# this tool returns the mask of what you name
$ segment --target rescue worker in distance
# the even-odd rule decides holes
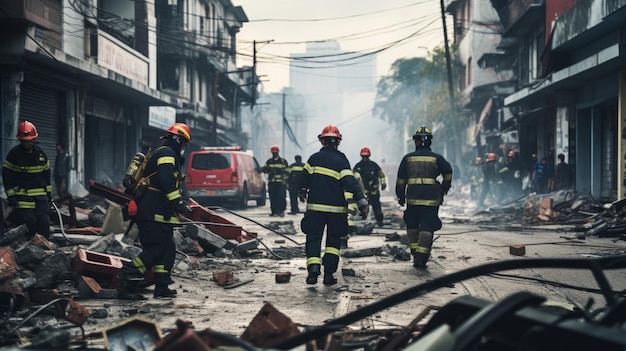
[[[279,156],[279,148],[277,145],[273,145],[270,150],[272,154],[271,158],[267,160],[265,165],[262,169],[262,171],[268,174],[268,189],[270,200],[271,213],[270,216],[284,216],[284,212],[286,208],[286,183],[288,175],[288,162],[283,158]]]
[[[380,190],[386,190],[386,177],[380,166],[375,162],[370,160],[371,152],[368,147],[363,147],[360,151],[360,155],[363,159],[355,165],[353,171],[360,174],[365,190],[365,194],[369,203],[372,207],[377,225],[382,228],[383,224],[383,214],[380,201]]]
[[[432,142],[433,136],[430,130],[425,127],[419,127],[413,137],[416,148],[414,152],[405,155],[400,163],[397,175],[396,192],[400,206],[407,205],[403,218],[407,227],[407,235],[411,253],[414,259],[413,266],[418,269],[425,268],[429,258],[435,231],[441,229],[442,223],[438,216],[439,207],[443,201],[443,196],[447,194],[451,187],[452,175],[452,167],[446,159],[439,154],[432,152],[430,147]],[[436,179],[440,175],[444,178],[440,184]]]
[[[336,284],[337,280],[334,275],[338,267],[340,252],[341,238],[348,234],[347,205],[344,192],[351,192],[356,200],[362,218],[366,218],[369,205],[354,176],[347,157],[337,149],[342,139],[339,129],[332,125],[327,125],[317,137],[323,147],[309,158],[304,167],[302,186],[304,192],[308,191],[306,211],[301,222],[301,229],[307,235],[305,247],[307,262],[308,275],[306,279],[306,284],[316,284],[321,271],[321,265],[324,264],[324,277],[323,282],[326,286]],[[323,259],[321,255],[321,242],[326,227],[326,242]]]
[[[298,194],[299,193],[304,164],[300,155],[295,155],[295,162],[289,165],[288,172],[288,184],[290,200],[290,205],[291,209],[289,214],[295,214],[299,213]]]
[[[174,225],[180,223],[176,215],[190,213],[191,210],[181,196],[180,183],[180,170],[185,147],[191,140],[191,130],[185,123],[175,123],[168,130],[168,134],[162,137],[164,141],[160,147],[153,151],[148,160],[143,174],[150,177],[150,184],[136,199],[137,209],[136,214],[133,218],[139,229],[139,239],[143,248],[143,252],[129,263],[124,265],[120,272],[120,284],[118,288],[118,298],[137,298],[135,281],[142,279],[153,267],[155,285],[153,297],[158,298],[171,298],[176,296],[177,291],[168,288],[173,283],[171,279],[171,270],[175,262],[176,248],[173,238],[173,231]]]
[[[357,213],[358,209],[358,204],[355,198],[354,199],[354,194],[348,191],[344,191],[344,195],[347,202],[347,212],[348,230],[348,234],[341,238],[341,242],[340,249],[348,249],[348,240],[351,234],[355,234],[357,230],[356,226],[354,222],[354,217]],[[359,173],[357,172],[352,172],[359,185],[362,191],[365,195],[365,191],[363,183]]]
[[[38,135],[35,125],[27,120],[19,124],[16,136],[20,143],[9,150],[3,166],[2,173],[5,190],[9,203],[17,212],[19,220],[27,225],[30,237],[38,233],[48,239],[50,235],[50,221],[49,216],[52,197],[51,173],[49,160],[43,149],[34,143]]]

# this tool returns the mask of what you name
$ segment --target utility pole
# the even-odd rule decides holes
[[[455,153],[455,162],[457,165],[461,165],[461,149],[460,142],[458,138],[458,124],[456,107],[455,100],[453,78],[450,51],[448,41],[447,28],[445,16],[445,11],[444,0],[440,0],[441,13],[446,57],[446,63],[448,82],[448,86],[450,101],[450,111],[452,115],[453,125],[453,142]]]
[[[217,131],[218,110],[219,92],[218,93],[219,85],[219,72],[217,69],[215,72],[213,88],[213,104],[212,108],[213,116],[213,134],[212,138],[213,146],[218,146]]]
[[[285,105],[286,95],[284,92],[282,95],[282,140],[281,149],[283,150],[283,154],[284,154],[285,146],[285,128],[286,124]]]
[[[257,59],[256,52],[257,54],[256,45],[256,40],[254,40],[253,43],[253,60],[252,75],[253,83],[254,83],[252,87],[252,97],[250,105],[250,109],[252,110],[255,104],[256,99],[257,83],[257,76],[256,71]]]

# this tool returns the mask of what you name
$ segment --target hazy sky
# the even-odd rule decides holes
[[[304,53],[306,49],[306,42],[334,40],[340,43],[342,50],[363,53],[381,52],[377,55],[377,76],[387,75],[392,64],[397,58],[424,56],[434,47],[443,45],[443,37],[440,4],[438,0],[278,0],[232,0],[235,6],[242,6],[250,22],[244,24],[238,35],[237,51],[243,54],[238,56],[238,66],[252,65],[253,41],[257,40],[257,72],[261,77],[265,91],[269,93],[278,92],[284,87],[289,85],[289,65],[288,58],[291,53]],[[451,25],[451,17],[446,17],[448,29]]]

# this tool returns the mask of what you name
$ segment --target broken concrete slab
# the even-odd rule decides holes
[[[203,248],[208,252],[213,252],[217,250],[222,248],[231,249],[233,248],[232,244],[226,239],[214,233],[210,230],[206,228],[196,224],[187,224],[185,227],[185,232],[187,236],[198,241]]]

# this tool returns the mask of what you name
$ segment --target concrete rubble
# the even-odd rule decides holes
[[[209,350],[220,346],[271,347],[302,332],[295,323],[269,303],[265,304],[238,339],[211,329],[197,330],[182,314],[172,329],[164,335],[156,321],[129,314],[125,321],[106,327],[101,334],[73,336],[67,329],[73,327],[81,328],[90,320],[107,318],[107,309],[94,309],[81,305],[81,300],[98,299],[116,301],[117,273],[123,262],[131,259],[142,251],[136,242],[137,232],[129,222],[123,222],[119,205],[90,194],[59,205],[59,218],[50,241],[38,235],[29,240],[25,239],[25,225],[13,227],[0,238],[0,309],[6,321],[0,335],[0,346],[17,349],[24,347],[63,349],[79,349],[91,339],[103,339],[104,349],[113,350],[141,349],[134,343],[140,343],[143,349],[166,350]],[[506,225],[506,229],[521,230],[526,226],[556,224],[567,224],[577,240],[592,236],[623,239],[626,232],[624,217],[626,199],[604,205],[571,189],[544,195],[530,194],[509,203],[471,214],[473,219],[459,215],[450,215],[451,221],[472,223],[485,227]],[[211,270],[213,283],[225,289],[233,289],[252,282],[254,278],[237,276],[226,267],[209,263],[222,259],[243,261],[259,258],[304,257],[303,247],[265,250],[262,237],[244,241],[229,230],[225,236],[203,224],[208,221],[191,220],[188,224],[176,228],[174,236],[179,253],[175,268],[182,274],[193,278],[199,270]],[[407,326],[375,331],[342,331],[329,334],[325,342],[329,350],[341,348],[343,344],[358,345],[368,349],[401,344],[409,339],[409,335],[418,332],[418,322],[429,314],[426,310]],[[406,247],[402,211],[385,206],[385,225],[398,231],[384,233],[386,244],[375,248],[349,248],[341,253],[344,258],[384,256],[400,261],[409,261],[411,257]],[[299,223],[287,220],[270,223],[267,228],[287,240],[297,243],[291,236],[298,232]],[[362,235],[380,235],[372,223],[361,221],[351,241]],[[288,268],[275,271],[275,284],[288,284],[292,275]],[[511,256],[524,256],[526,251],[525,245],[510,245]],[[359,276],[349,264],[341,269],[344,276]],[[147,288],[151,283],[149,274],[144,283]],[[120,333],[134,337],[119,337]],[[201,264],[200,258],[210,260]]]

